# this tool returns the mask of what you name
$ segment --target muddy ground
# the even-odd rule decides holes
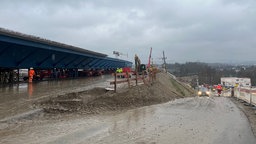
[[[256,140],[253,134],[249,123],[246,117],[235,105],[229,98],[223,97],[189,97],[187,98],[178,99],[166,103],[131,109],[120,113],[113,111],[109,113],[88,115],[80,114],[52,114],[52,117],[45,116],[20,120],[15,123],[6,124],[6,129],[1,129],[0,134],[0,143],[11,144],[18,144],[22,143],[31,144],[36,144],[40,143],[45,144],[118,144],[168,144],[172,143],[181,144],[237,144],[255,144]]]
[[[120,111],[138,107],[161,103],[176,99],[177,98],[182,98],[194,95],[194,91],[190,88],[170,78],[167,74],[159,73],[156,80],[152,84],[148,84],[137,86],[133,86],[130,88],[124,88],[116,93],[112,91],[107,91],[103,88],[94,88],[90,90],[78,92],[74,92],[62,95],[61,95],[37,102],[35,102],[34,107],[37,108],[41,108],[47,113],[72,113],[76,112],[78,113],[89,114],[100,113],[108,111]]]
[[[58,95],[34,101],[33,108],[39,112],[37,114],[33,113],[22,118],[11,121],[0,121],[0,143],[8,143],[12,144],[27,143],[52,143],[56,144],[71,143],[113,144],[124,143],[130,144],[159,143],[188,143],[192,144],[205,143],[213,144],[218,143],[222,144],[233,143],[238,143],[255,144],[256,140],[246,116],[227,97],[199,97],[195,96],[194,91],[186,85],[170,78],[168,74],[159,73],[155,82],[151,85],[146,85],[134,86],[130,88],[120,88],[116,94],[112,91],[107,91],[103,88],[94,88],[90,90],[85,90]]]

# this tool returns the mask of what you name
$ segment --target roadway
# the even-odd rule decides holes
[[[36,121],[24,120],[16,124],[6,124],[6,129],[0,133],[0,143],[13,143],[11,144],[20,143],[47,143],[62,144],[66,143],[89,144],[126,144],[142,144],[146,143],[153,144],[179,144],[183,143],[194,144],[255,144],[256,140],[253,134],[248,121],[246,117],[229,98],[225,97],[193,97],[180,99],[162,104],[155,105],[138,108],[122,112],[116,112],[99,115],[72,115],[61,117],[56,116],[52,119],[39,117]],[[5,126],[2,123],[2,128]]]

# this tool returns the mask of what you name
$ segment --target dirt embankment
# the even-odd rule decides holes
[[[60,95],[56,97],[36,103],[35,105],[44,109],[45,112],[52,113],[68,112],[89,113],[98,113],[106,111],[119,110],[123,110],[137,107],[144,106],[166,102],[177,98],[181,98],[194,95],[194,91],[185,85],[184,85],[169,77],[168,74],[162,73],[157,74],[157,80],[151,85],[143,85],[131,87],[116,93],[112,91],[107,91],[102,88],[95,88],[87,91],[71,93],[64,95]]]

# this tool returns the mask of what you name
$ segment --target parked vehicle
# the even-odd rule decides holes
[[[26,81],[28,78],[28,69],[19,69],[19,74],[18,78],[19,76],[19,81],[23,81],[22,80]],[[18,70],[14,70],[15,75],[15,79],[17,79]]]
[[[51,74],[51,71],[49,70],[35,70],[35,74],[33,80],[43,80],[45,78],[50,78]],[[20,82],[21,80],[26,81],[28,80],[28,69],[20,69],[19,72],[19,78]],[[16,71],[15,69],[15,73],[18,73],[17,69]]]

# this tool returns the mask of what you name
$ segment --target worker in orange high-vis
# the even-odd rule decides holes
[[[31,67],[29,71],[29,76],[28,74],[29,78],[29,82],[32,82],[33,81],[33,77],[35,74],[35,72],[32,67]]]
[[[218,95],[219,97],[221,95],[222,87],[219,83],[217,87]]]

